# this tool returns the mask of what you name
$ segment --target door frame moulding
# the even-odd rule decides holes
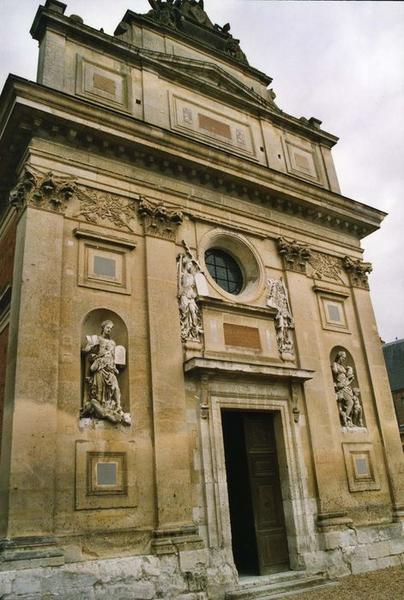
[[[318,550],[316,541],[312,514],[315,510],[309,500],[306,482],[307,476],[303,460],[303,449],[291,409],[291,400],[288,393],[281,397],[269,394],[251,394],[251,384],[246,385],[245,393],[239,383],[235,392],[209,390],[209,417],[200,419],[202,460],[208,541],[210,547],[223,549],[227,562],[234,566],[230,517],[221,411],[223,409],[233,409],[241,411],[250,410],[275,413],[274,420],[276,442],[289,552],[290,565],[292,569],[300,570],[306,568],[305,554]]]

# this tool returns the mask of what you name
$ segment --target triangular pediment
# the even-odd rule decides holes
[[[210,90],[216,94],[221,93],[231,97],[236,100],[247,102],[261,108],[265,108],[279,112],[280,109],[276,106],[270,93],[265,98],[219,66],[210,62],[193,59],[185,58],[173,55],[164,54],[142,49],[139,54],[150,63],[153,63],[155,69],[170,76],[175,80],[182,81],[186,80],[192,87],[199,89],[203,88],[206,91]]]

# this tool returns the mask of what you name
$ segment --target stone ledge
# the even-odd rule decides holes
[[[292,368],[294,367],[269,366],[268,364],[230,361],[208,358],[202,358],[194,357],[184,362],[184,369],[185,373],[206,372],[222,372],[227,373],[260,376],[268,378],[283,379],[294,382],[303,382],[312,379],[315,372],[311,370]]]

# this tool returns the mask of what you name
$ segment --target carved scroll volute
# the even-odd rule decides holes
[[[281,358],[286,361],[295,359],[294,345],[292,331],[295,327],[288,296],[286,288],[282,279],[277,280],[273,279],[268,279],[268,288],[267,305],[272,308],[276,309],[275,322],[276,335],[278,348]]]

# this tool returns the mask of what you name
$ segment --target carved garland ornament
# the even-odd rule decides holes
[[[21,176],[19,181],[10,194],[10,204],[14,206],[17,210],[21,210],[26,206],[32,206],[61,213],[65,211],[68,202],[73,195],[77,194],[78,189],[75,181],[71,178],[63,178],[56,176],[51,172],[45,174],[41,173],[31,166],[26,166]]]
[[[142,198],[138,207],[138,214],[143,220],[144,224],[145,234],[173,241],[175,241],[177,228],[183,221],[183,215],[181,211],[172,210],[167,208],[163,202],[155,203]]]
[[[325,278],[331,279],[343,284],[344,282],[341,276],[342,268],[342,262],[340,258],[319,252],[311,251],[311,256],[309,257],[308,262],[313,269],[312,277],[320,279]]]
[[[294,328],[294,320],[291,311],[287,291],[285,286],[283,280],[268,279],[268,290],[267,305],[272,308],[276,308],[275,325],[278,348],[280,355],[283,360],[294,360],[295,356],[293,339],[291,333]]]
[[[201,315],[201,312],[197,302],[198,295],[195,276],[202,271],[200,265],[185,242],[183,241],[183,245],[186,251],[182,254],[178,255],[177,261],[178,279],[178,299],[180,316],[181,332],[181,338],[183,342],[191,341],[192,342],[200,342],[203,331]]]
[[[126,201],[119,197],[112,194],[79,189],[77,195],[80,200],[80,211],[74,216],[83,218],[89,223],[97,225],[111,224],[118,228],[125,228],[132,232],[133,230],[129,224],[135,217],[135,206],[132,200]]]

